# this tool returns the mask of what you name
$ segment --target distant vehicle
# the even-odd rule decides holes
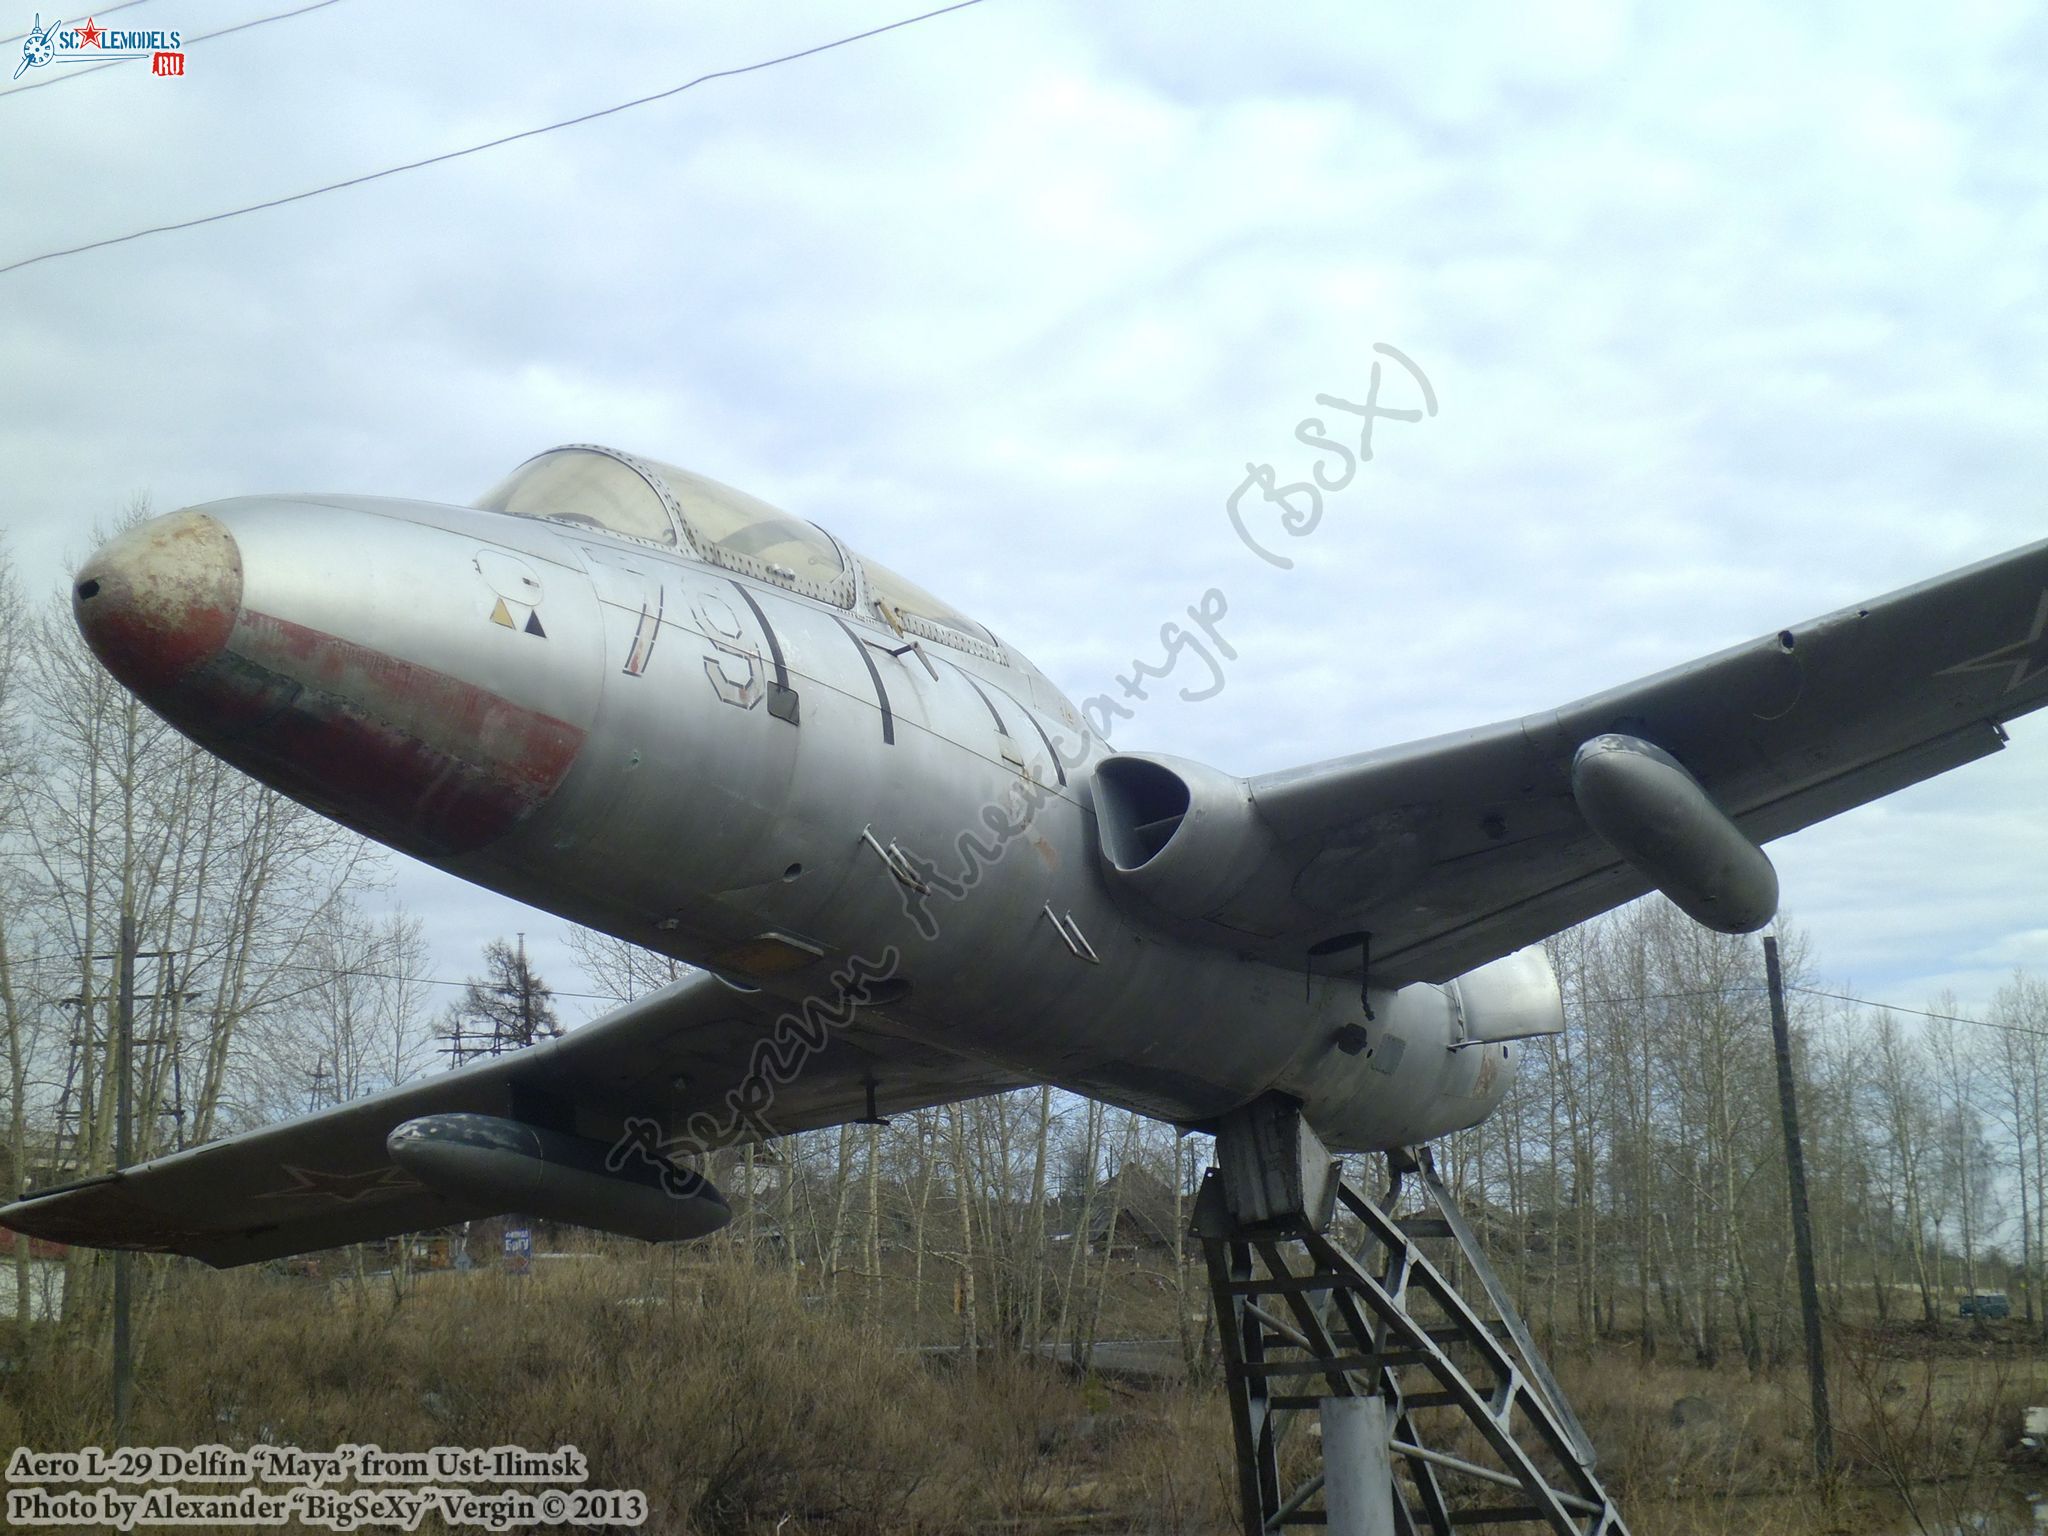
[[[1992,1319],[2003,1319],[2011,1317],[2011,1307],[2009,1297],[2004,1293],[1978,1293],[1962,1298],[1958,1308],[1958,1316]]]

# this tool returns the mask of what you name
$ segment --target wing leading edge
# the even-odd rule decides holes
[[[1750,838],[1771,840],[2000,749],[2005,721],[2048,704],[2048,540],[1563,707],[1494,725],[1248,780],[1251,810],[1271,835],[1269,854],[1206,919],[1218,936],[1280,964],[1301,965],[1304,951],[1349,934],[1368,934],[1374,982],[1442,981],[1645,893],[1650,885],[1589,827],[1573,798],[1570,770],[1580,745],[1607,732],[1639,738],[1674,756]],[[1357,974],[1358,949],[1315,962],[1317,970]]]
[[[808,1017],[763,994],[740,991],[709,974],[696,974],[548,1043],[309,1115],[25,1198],[0,1210],[0,1225],[63,1243],[187,1254],[222,1268],[501,1213],[438,1194],[407,1175],[390,1157],[384,1139],[396,1125],[427,1115],[482,1113],[610,1144],[629,1134],[628,1121],[652,1122],[658,1143],[704,1149],[769,1135],[838,1124],[869,1113],[868,1083],[880,1081],[875,1108],[896,1113],[1017,1085],[966,1061],[815,1012]]]

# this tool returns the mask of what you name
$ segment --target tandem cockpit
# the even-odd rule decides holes
[[[706,562],[850,612],[861,612],[900,634],[914,635],[1003,664],[1014,660],[987,629],[881,564],[855,554],[822,529],[733,488],[681,468],[598,445],[571,445],[550,450],[527,461],[475,503],[479,509],[602,531],[640,545]]]

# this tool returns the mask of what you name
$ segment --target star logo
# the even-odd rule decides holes
[[[84,26],[78,29],[78,47],[100,47],[102,33],[90,16]]]
[[[417,1190],[423,1186],[396,1167],[384,1166],[353,1173],[332,1172],[283,1164],[283,1172],[293,1181],[285,1187],[261,1193],[254,1198],[263,1199],[275,1198],[314,1197],[342,1203],[353,1203],[368,1197]]]
[[[1936,676],[1947,676],[1968,673],[2010,671],[2003,692],[2011,693],[2029,681],[2048,672],[2048,642],[2044,642],[2044,636],[2048,636],[2048,590],[2044,590],[2034,612],[2028,632],[2019,639],[1943,669]]]

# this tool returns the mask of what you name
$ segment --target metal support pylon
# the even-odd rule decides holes
[[[1218,1167],[1207,1175],[1194,1211],[1216,1308],[1237,1451],[1243,1527],[1248,1536],[1329,1524],[1340,1502],[1356,1536],[1450,1532],[1463,1527],[1528,1523],[1572,1536],[1626,1536],[1626,1528],[1595,1474],[1593,1450],[1426,1151],[1392,1155],[1389,1194],[1376,1202],[1331,1165],[1288,1101],[1263,1100],[1227,1119],[1218,1136]],[[1378,1398],[1391,1454],[1362,1457],[1359,1467],[1329,1461],[1339,1436],[1308,1434],[1304,1420],[1345,1398]],[[1486,1294],[1491,1320],[1472,1306],[1417,1244],[1425,1236],[1455,1242]],[[1405,1171],[1416,1171],[1427,1210],[1403,1221],[1391,1215]],[[1350,1214],[1365,1232],[1360,1252],[1351,1254],[1329,1234],[1337,1210]],[[1361,1501],[1382,1513],[1359,1515],[1358,1477],[1392,1484]]]

